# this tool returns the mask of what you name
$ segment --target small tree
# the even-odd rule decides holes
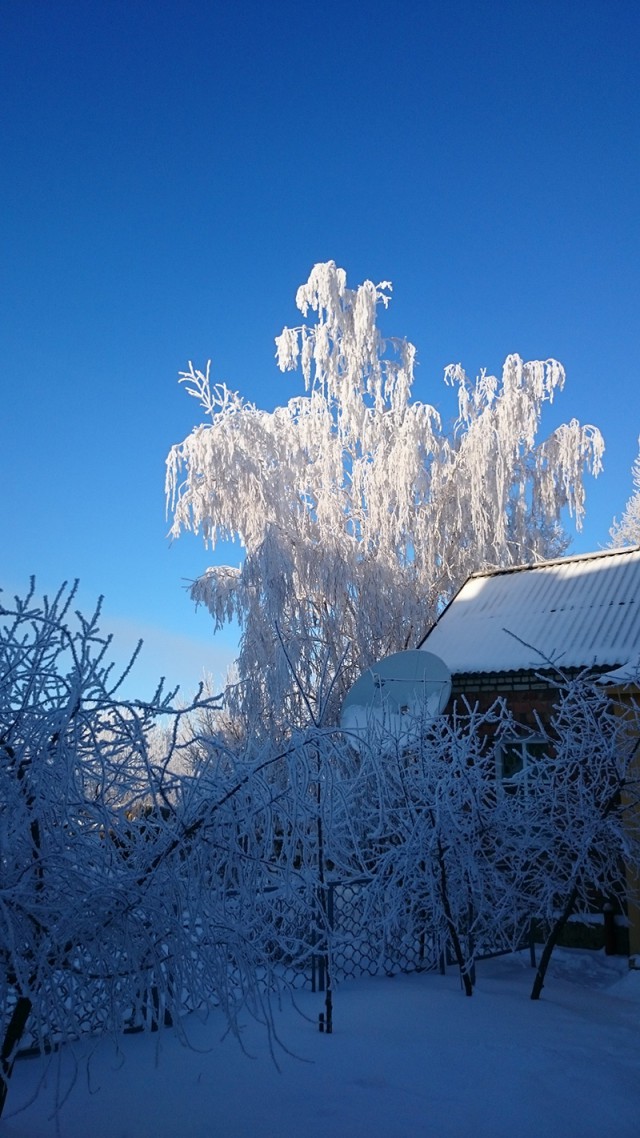
[[[314,324],[285,329],[276,341],[280,370],[302,369],[306,392],[268,414],[221,386],[211,387],[210,373],[190,366],[180,379],[211,418],[170,451],[167,461],[167,501],[173,512],[172,536],[191,529],[214,547],[219,539],[238,538],[246,552],[242,568],[211,567],[193,584],[192,597],[209,608],[217,628],[235,615],[242,629],[237,685],[229,691],[230,703],[255,730],[280,736],[286,723],[304,723],[307,716],[289,664],[312,699],[322,701],[318,688],[327,659],[333,675],[345,663],[333,692],[328,722],[335,722],[343,694],[359,672],[388,653],[417,645],[442,605],[471,571],[559,554],[566,544],[560,516],[567,506],[580,527],[584,509],[583,471],[599,472],[603,445],[599,431],[573,421],[536,442],[542,409],[564,385],[564,370],[555,360],[524,363],[516,354],[507,357],[500,380],[484,373],[471,384],[460,366],[447,368],[444,380],[458,388],[459,416],[452,432],[444,430],[434,406],[410,401],[416,349],[406,340],[383,337],[377,323],[377,308],[389,305],[390,284],[366,282],[354,290],[347,288],[345,272],[331,262],[317,265],[296,296],[300,311],[317,316]]]
[[[100,605],[89,620],[71,610],[76,590],[63,587],[53,599],[35,602],[33,585],[27,597],[0,607],[0,1110],[4,1105],[17,1050],[26,1037],[42,1051],[90,1032],[120,1032],[133,1021],[156,1027],[171,1020],[179,1031],[182,1012],[202,1004],[220,1006],[234,1030],[240,1007],[247,1007],[270,1027],[268,992],[281,981],[274,966],[274,938],[284,938],[275,914],[296,904],[299,884],[290,855],[296,840],[277,856],[277,839],[287,817],[294,833],[305,831],[308,802],[265,774],[286,762],[286,755],[267,748],[242,758],[220,744],[209,748],[196,777],[180,774],[180,754],[198,742],[182,726],[191,714],[195,721],[217,705],[215,699],[178,709],[160,687],[148,703],[118,699],[120,680],[106,660],[110,641],[98,631]]]
[[[533,915],[540,918],[548,931],[530,997],[538,1000],[542,990],[551,955],[569,918],[578,911],[588,911],[595,901],[614,901],[622,911],[626,902],[625,869],[637,870],[640,865],[640,774],[637,763],[637,750],[640,737],[640,709],[632,699],[613,705],[605,684],[586,674],[574,679],[559,677],[558,702],[549,726],[539,724],[539,733],[546,745],[546,754],[528,782],[529,794],[520,804],[526,838],[525,858],[528,865],[527,903]]]
[[[495,749],[503,735],[513,732],[513,721],[503,702],[485,712],[466,706],[432,719],[416,716],[398,747],[384,746],[384,760],[376,774],[382,796],[381,827],[373,831],[376,850],[372,908],[386,929],[409,927],[423,930],[438,955],[454,954],[466,995],[473,994],[475,953],[511,948],[520,941],[526,921],[520,894],[521,880],[513,856],[515,841],[513,811],[497,789]],[[382,742],[373,732],[363,753],[376,765]]]
[[[614,520],[610,533],[612,547],[619,547],[640,544],[640,452],[634,461],[632,472],[634,489],[627,503],[620,521]]]

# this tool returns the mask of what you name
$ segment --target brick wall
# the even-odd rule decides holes
[[[503,699],[519,723],[532,729],[536,728],[536,712],[543,721],[549,721],[557,695],[557,688],[553,683],[546,681],[537,673],[518,672],[507,674],[503,673],[458,675],[453,677],[452,693],[450,707],[463,696],[471,706],[477,705],[481,711],[488,710],[495,702],[497,698]]]

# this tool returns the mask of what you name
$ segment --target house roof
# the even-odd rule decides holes
[[[501,570],[476,573],[467,580],[419,646],[441,657],[453,674],[543,670],[551,664],[561,668],[634,665],[640,660],[640,546],[558,559]]]

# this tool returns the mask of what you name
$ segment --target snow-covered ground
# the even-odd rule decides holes
[[[474,998],[464,998],[455,972],[360,980],[343,984],[336,994],[334,1035],[321,1035],[315,1027],[324,997],[302,992],[297,1001],[311,1023],[288,1006],[276,1014],[277,1029],[288,1053],[275,1046],[279,1070],[275,1068],[265,1030],[248,1020],[242,1036],[245,1054],[234,1037],[225,1036],[221,1015],[186,1021],[192,1048],[182,1047],[172,1031],[123,1038],[118,1054],[106,1039],[93,1045],[87,1066],[88,1048],[76,1049],[77,1073],[68,1049],[48,1063],[27,1059],[17,1064],[0,1136],[6,1138],[141,1138],[321,1138],[525,1138],[637,1138],[640,1133],[640,972],[628,972],[626,960],[585,952],[558,949],[540,1002],[528,1000],[532,976],[525,957],[481,962]],[[55,1098],[66,1094],[70,1090],[55,1119]],[[32,1104],[18,1110],[39,1088]]]

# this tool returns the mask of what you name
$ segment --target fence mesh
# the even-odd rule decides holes
[[[285,982],[295,989],[325,990],[328,969],[333,983],[357,977],[436,969],[440,964],[436,942],[424,926],[409,919],[391,932],[383,915],[371,911],[369,879],[362,878],[348,881],[330,881],[312,896],[300,894],[299,903],[285,902],[276,895],[264,895],[260,900],[274,932],[272,966]],[[34,1003],[33,1020],[39,1027],[24,1037],[19,1056],[50,1048],[75,1036],[101,1034],[107,1029],[112,993],[108,983],[61,971],[49,980],[56,985],[56,999],[40,1008]],[[153,977],[150,973],[144,979],[121,1028],[124,1032],[152,1030],[169,1021]],[[15,992],[7,991],[4,1003],[4,1018],[10,1017],[17,998]],[[56,1022],[49,1022],[43,1007],[54,1004]],[[182,1010],[185,1014],[194,1008],[185,990]],[[73,1028],[65,1022],[64,1009],[73,1007]]]
[[[310,960],[301,967],[285,969],[285,979],[295,987],[323,991],[327,967],[331,969],[333,982],[358,977],[436,969],[439,965],[438,947],[424,925],[407,920],[403,926],[390,931],[384,919],[372,920],[368,885],[372,884],[369,879],[362,878],[349,881],[329,881],[319,901],[319,918],[311,932]],[[376,934],[373,929],[385,930]]]

